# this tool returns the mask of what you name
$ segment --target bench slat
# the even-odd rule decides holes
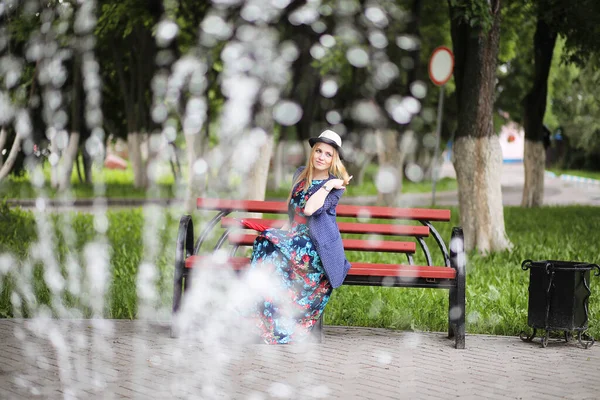
[[[406,208],[393,208],[378,206],[364,206],[338,205],[336,208],[337,215],[341,217],[358,217],[388,219],[422,220],[433,221],[450,221],[450,210],[434,209]],[[226,199],[215,199],[197,198],[197,208],[208,210],[233,210],[263,213],[287,213],[287,203],[279,201],[230,200]]]
[[[429,227],[425,226],[407,225],[383,224],[371,224],[347,222],[338,222],[338,226],[341,233],[364,234],[374,234],[394,236],[429,237]],[[287,220],[262,219],[252,218],[242,218],[250,222],[258,223],[271,228],[281,228]],[[244,227],[236,218],[223,217],[221,221],[222,228],[239,227]]]
[[[387,252],[410,253],[414,253],[416,250],[416,244],[413,242],[387,241],[374,241],[355,239],[342,239],[343,245],[345,251],[372,251]],[[249,234],[236,234],[234,233],[229,235],[228,239],[231,244],[246,246],[252,246],[257,235]]]
[[[416,266],[397,264],[356,263],[352,263],[352,267],[347,275],[356,276],[369,276],[392,277],[415,278],[438,279],[456,279],[456,271],[454,268],[439,266]],[[246,268],[250,259],[246,257],[231,257],[222,261],[227,261],[234,270],[242,270]],[[212,263],[218,263],[210,256],[191,256],[186,259],[186,267],[191,268],[207,260]]]

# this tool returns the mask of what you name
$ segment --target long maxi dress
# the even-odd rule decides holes
[[[289,206],[293,209],[293,218],[290,230],[268,229],[260,233],[254,242],[251,260],[251,269],[266,269],[275,286],[261,297],[252,313],[261,338],[268,344],[281,344],[299,342],[306,338],[321,316],[332,292],[332,288],[326,275],[320,258],[310,237],[306,217],[302,211],[311,194],[326,181],[314,179],[306,191],[304,181],[299,182],[294,188]]]

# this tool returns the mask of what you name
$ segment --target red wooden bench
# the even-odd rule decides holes
[[[462,349],[465,345],[465,261],[462,228],[453,227],[449,250],[432,222],[450,222],[450,210],[410,208],[369,207],[346,205],[337,205],[337,217],[352,217],[361,221],[371,219],[393,220],[389,223],[338,222],[341,234],[363,234],[376,235],[377,240],[361,239],[343,239],[344,247],[352,267],[344,281],[344,285],[386,286],[449,289],[448,338],[455,338],[455,347]],[[212,251],[228,245],[231,249],[226,263],[235,270],[242,270],[248,266],[250,258],[235,256],[239,246],[252,246],[257,233],[243,229],[238,219],[227,217],[231,212],[285,214],[285,219],[253,219],[268,227],[280,227],[287,221],[287,206],[286,202],[262,201],[248,201],[198,198],[197,209],[217,212],[206,225],[195,244],[192,217],[188,215],[181,217],[177,241],[174,280],[173,313],[178,313],[185,290],[190,288],[192,283],[191,269],[203,265],[202,261],[209,257]],[[381,252],[404,254],[407,263],[399,262],[392,264],[353,262],[350,254],[354,251]],[[433,265],[431,252],[425,240],[429,236],[433,237],[444,260],[442,265]],[[213,250],[206,252],[202,247],[215,232],[220,235]],[[423,253],[426,265],[414,265],[414,255],[417,250],[417,243]],[[418,221],[421,225],[398,225],[402,221]],[[395,237],[408,237],[411,241],[398,241]],[[322,321],[315,327],[320,335]]]

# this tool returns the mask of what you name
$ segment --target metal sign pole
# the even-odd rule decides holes
[[[440,86],[440,91],[438,105],[437,117],[436,140],[434,151],[434,157],[432,163],[432,206],[435,206],[436,190],[436,183],[438,175],[437,170],[437,162],[441,137],[441,133],[442,119],[443,109],[444,93],[445,85]]]

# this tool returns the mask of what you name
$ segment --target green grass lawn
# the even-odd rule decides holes
[[[66,194],[73,199],[89,199],[102,195],[108,198],[133,199],[159,198],[161,199],[182,197],[185,182],[176,183],[168,165],[163,165],[160,169],[160,174],[156,184],[150,190],[134,188],[133,183],[133,172],[130,166],[125,170],[93,169],[93,180],[96,186],[80,182],[76,170],[73,171],[70,192]],[[65,195],[50,186],[50,169],[46,163],[43,169],[44,178],[42,187],[33,186],[31,176],[27,173],[20,177],[10,176],[0,183],[0,199],[34,199],[41,195],[51,198],[55,198]],[[363,185],[358,186],[355,181],[349,185],[347,196],[354,196],[377,195],[377,189],[374,183],[374,179],[378,167],[373,163],[366,171]],[[431,191],[433,184],[429,181],[415,182],[405,179],[402,186],[402,193],[423,193]],[[279,190],[267,190],[266,199],[286,199],[289,193],[291,182],[286,182]],[[453,190],[457,188],[456,179],[444,178],[437,183],[436,188],[438,192]]]
[[[33,246],[43,217],[26,211],[12,210],[4,205],[0,212],[0,270],[0,316],[29,315],[44,304],[57,312],[52,300],[57,298],[86,317],[92,316],[88,292],[72,292],[65,288],[54,295],[44,275],[51,265],[47,261],[55,258],[57,265],[62,266],[62,276],[69,280],[69,265],[88,265],[90,246],[102,246],[106,242],[108,289],[104,301],[102,315],[107,318],[136,318],[138,314],[138,283],[140,266],[144,261],[157,265],[154,306],[168,314],[171,305],[173,266],[178,214],[167,209],[115,211],[108,213],[106,240],[100,233],[104,222],[89,214],[73,213],[49,214],[50,224],[43,239],[50,251],[44,258],[34,257]],[[535,209],[505,208],[506,230],[514,245],[512,250],[485,256],[469,254],[467,269],[467,333],[515,335],[527,327],[527,306],[529,273],[520,269],[523,259],[541,260],[546,259],[573,260],[600,263],[596,235],[600,227],[600,213],[596,207],[546,207]],[[325,314],[325,324],[383,327],[405,330],[441,331],[447,330],[447,290],[342,286],[334,292]],[[600,277],[591,277],[590,334],[600,337]],[[387,254],[348,252],[350,261],[390,262],[406,262],[404,257]],[[457,210],[453,209],[452,224],[435,223],[444,238],[449,239],[452,225],[458,225]],[[22,297],[25,304],[15,310],[14,293]],[[201,214],[194,216],[197,228]],[[438,254],[433,263],[441,262]],[[86,268],[78,272],[86,276]],[[430,249],[434,244],[428,239]],[[7,263],[9,257],[16,261]]]
[[[563,175],[570,175],[577,176],[599,180],[600,180],[600,172],[596,171],[573,170],[565,170],[553,168],[548,169],[548,170],[554,173],[558,176]]]
[[[171,198],[176,197],[178,187],[175,183],[172,174],[163,167],[156,185],[149,189],[141,189],[133,187],[133,172],[130,166],[127,170],[93,169],[93,182],[97,185],[81,183],[75,170],[73,171],[69,196],[76,199],[87,199],[99,196],[104,191],[103,196],[110,198],[145,199],[150,197],[155,198]],[[32,185],[32,178],[27,172],[22,176],[10,176],[4,181],[0,182],[0,198],[17,199],[32,199],[38,197],[42,193],[50,198],[54,198],[64,195],[50,186],[50,168],[46,165],[43,170],[43,184],[40,188]]]

